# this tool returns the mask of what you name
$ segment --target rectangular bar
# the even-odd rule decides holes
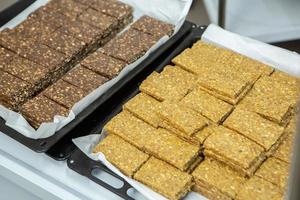
[[[217,126],[210,131],[214,132],[205,140],[204,145],[204,154],[209,157],[216,159],[230,166],[238,171],[242,174],[247,176],[251,176],[256,170],[263,161],[265,159],[264,150],[262,147],[252,141],[241,135],[233,131],[222,126]]]
[[[207,158],[196,168],[192,174],[195,181],[195,185],[196,185],[203,190],[211,191],[211,196],[206,197],[213,199],[218,199],[218,194],[222,195],[224,199],[235,199],[236,193],[238,192],[239,188],[243,183],[246,179],[240,175],[240,174],[224,164],[212,159]]]
[[[96,89],[100,86],[104,84],[108,79],[98,74],[97,74],[90,70],[80,65],[78,65],[62,77],[63,80],[89,93]]]
[[[180,139],[171,133],[166,130],[162,129],[157,129],[151,126],[145,122],[135,117],[127,111],[123,111],[116,116],[110,121],[106,124],[104,128],[108,133],[115,134],[119,136],[128,142],[134,145],[140,149],[165,161],[182,170],[183,171],[188,171],[192,164],[200,159],[199,153],[200,147],[195,146],[188,143]]]
[[[41,95],[38,95],[21,106],[20,111],[21,113],[32,126],[37,130],[42,123],[53,122],[54,118],[56,115],[63,116],[68,116],[68,110],[64,108],[64,107],[45,97]]]
[[[283,195],[278,187],[269,182],[266,181],[260,178],[254,176],[244,184],[243,184],[238,193],[236,199],[239,200],[254,200],[252,199],[261,200],[272,199],[276,200],[283,199]]]
[[[144,55],[150,47],[152,47],[157,41],[154,37],[148,34],[142,33],[131,28],[126,31],[122,33],[107,43],[100,51],[100,52],[112,57],[119,59],[129,64],[133,62]],[[127,50],[130,49],[130,51]]]
[[[140,90],[145,93],[161,101],[168,100],[174,101],[178,101],[182,99],[194,86],[196,82],[196,77],[192,74],[188,72],[177,67],[171,66],[166,66],[163,71],[159,74],[156,72],[154,72],[149,76],[143,82],[140,86]]]
[[[237,107],[227,119],[224,123],[224,125],[233,130],[234,130],[248,138],[256,142],[265,148],[266,152],[267,151],[271,150],[277,147],[283,134],[284,128],[278,125],[263,118],[257,114],[243,109],[239,107]]]
[[[137,117],[143,120],[156,128],[159,126],[161,120],[157,114],[158,111],[161,103],[148,95],[143,93],[140,93],[130,100],[123,106],[124,110],[127,110]]]
[[[233,109],[233,107],[229,104],[205,92],[199,88],[195,88],[180,101],[183,105],[192,109],[198,112],[211,120],[216,123],[219,123],[225,120],[228,115],[230,114]]]
[[[93,152],[96,153],[100,152],[104,154],[106,159],[123,173],[127,176],[132,177],[148,159],[149,155],[146,154],[117,136],[112,134],[110,134],[104,139],[94,148]]]
[[[76,103],[80,101],[81,99],[87,95],[87,92],[68,83],[62,80],[60,80],[55,83],[47,88],[42,92],[42,94],[52,100],[68,109],[71,109],[74,105]]]
[[[85,58],[81,63],[83,66],[97,73],[110,79],[111,79],[118,75],[123,68],[127,65],[126,63],[122,61],[111,57],[101,53],[98,51],[96,51]]]
[[[145,15],[140,18],[134,23],[132,24],[132,28],[152,35],[159,39],[166,35],[169,36],[171,36],[173,32],[174,28],[174,25],[169,24],[146,15]]]
[[[286,188],[288,179],[289,171],[289,164],[286,163],[275,158],[270,157],[262,164],[255,174],[257,176],[278,186],[284,192]]]
[[[170,125],[181,131],[183,137],[187,138],[187,139],[193,136],[193,134],[201,130],[206,126],[207,126],[209,121],[204,117],[200,114],[191,109],[188,108],[181,105],[177,103],[173,103],[168,101],[164,101],[161,105],[159,110],[157,111],[158,115]]]
[[[175,200],[176,199],[180,199],[184,197],[190,190],[192,185],[192,177],[188,174],[181,171],[169,165],[168,164],[153,157],[151,157],[140,169],[134,176],[134,180],[135,179],[148,186],[154,190],[162,194],[169,199]]]

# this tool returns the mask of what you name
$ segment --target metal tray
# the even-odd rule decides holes
[[[57,160],[64,160],[68,158],[72,152],[76,147],[72,142],[72,138],[74,138],[90,134],[97,133],[102,129],[101,124],[105,123],[112,110],[123,101],[127,94],[131,94],[134,87],[131,86],[136,85],[143,80],[154,70],[156,66],[160,65],[161,62],[184,40],[185,36],[191,32],[193,26],[196,26],[189,22],[185,22],[183,26],[174,38],[172,38],[172,43],[160,53],[157,54],[156,59],[151,59],[151,61],[144,64],[143,68],[138,75],[124,83],[123,87],[118,90],[118,91],[111,95],[111,97],[104,102],[98,107],[87,117],[56,144],[52,147],[46,152],[49,156]]]
[[[109,170],[99,162],[93,160],[89,158],[81,151],[77,148],[71,155],[68,161],[68,167],[71,169],[95,182],[100,185],[106,188],[112,192],[126,199],[133,199],[127,194],[130,187],[124,181],[120,176],[119,179],[124,182],[124,187],[117,189],[111,186],[107,186],[107,183],[103,183],[100,179],[95,178],[92,174],[93,169],[98,169],[107,172],[117,178],[118,176]],[[95,117],[96,123],[98,121],[97,126],[93,126],[91,133],[99,133],[108,120],[109,120],[122,110],[122,105],[126,102],[132,97],[136,95],[139,91],[139,85],[147,76],[148,75],[140,77],[140,81],[127,88],[127,90],[115,99],[115,104],[110,109],[110,111],[104,110],[105,114],[110,113],[100,120],[97,115],[103,114],[101,113],[96,113],[91,117]],[[172,58],[181,53],[185,49],[192,46],[193,43],[200,39],[206,27],[201,26],[193,28],[191,32],[186,37],[166,58],[161,61],[159,65],[151,70],[159,72],[162,71],[165,66],[171,63]]]
[[[56,151],[54,147],[53,150],[48,150],[52,147],[67,135],[67,137],[72,138],[77,137],[81,135],[89,134],[88,130],[89,126],[81,122],[85,121],[94,120],[99,120],[96,118],[85,120],[88,116],[89,117],[95,110],[98,115],[97,117],[104,115],[104,114],[96,110],[108,101],[109,101],[112,96],[121,89],[125,87],[125,91],[129,87],[127,83],[129,82],[137,76],[144,70],[151,70],[152,65],[154,61],[158,59],[163,58],[162,55],[167,51],[182,38],[189,33],[193,25],[193,24],[189,22],[185,22],[180,31],[158,49],[152,53],[141,63],[126,76],[121,79],[112,87],[102,95],[84,110],[79,114],[77,115],[75,119],[61,129],[52,136],[42,139],[33,139],[26,137],[15,130],[5,125],[5,121],[0,117],[0,131],[31,149],[37,152],[41,153],[47,151],[51,153]],[[66,149],[64,143],[69,140],[67,138],[58,145]],[[65,154],[58,153],[58,159],[66,158]],[[109,110],[113,108],[108,108]]]
[[[37,0],[16,0],[18,1],[14,1],[10,2],[8,6],[4,8],[0,8],[0,9],[4,9],[0,12],[0,27],[2,26],[12,19],[21,12]]]

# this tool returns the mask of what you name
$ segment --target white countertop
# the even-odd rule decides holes
[[[36,200],[40,199],[53,200],[59,199],[68,200],[70,199],[75,200],[96,200],[103,199],[116,200],[121,198],[102,187],[96,184],[85,177],[78,174],[67,167],[66,161],[56,161],[44,154],[36,153],[2,133],[0,131],[0,186],[1,198],[9,195],[10,199],[19,200],[19,197],[23,200]],[[11,194],[13,190],[14,195]]]

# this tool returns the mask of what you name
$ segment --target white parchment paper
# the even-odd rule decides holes
[[[234,51],[262,62],[270,65],[278,69],[286,72],[292,75],[296,76],[300,76],[300,55],[296,53],[280,48],[270,45],[245,37],[226,31],[216,25],[210,24],[202,36],[202,40]],[[106,160],[105,155],[101,153],[96,154],[92,153],[92,149],[106,136],[106,132],[103,129],[102,134],[84,136],[73,140],[76,146],[83,152],[92,159],[98,160],[114,172],[126,180],[137,190],[149,199],[161,200],[166,199],[163,197],[146,186],[122,174],[119,170]],[[194,192],[190,192],[183,200],[205,200],[206,198],[199,194]]]
[[[118,76],[104,84],[74,105],[69,113],[68,117],[55,116],[53,122],[49,123],[44,123],[36,130],[32,127],[30,125],[21,114],[15,112],[8,109],[1,105],[0,106],[0,116],[6,121],[6,125],[16,130],[27,137],[34,139],[45,138],[52,135],[74,119],[77,114],[78,114],[89,105],[126,75],[152,53],[168,40],[169,36],[164,36],[152,47],[147,51],[145,55],[133,63],[125,67]],[[179,30],[183,23],[193,0],[163,0],[165,1],[157,0],[120,0],[130,5],[134,8],[134,21],[143,15],[148,15],[161,20],[175,25],[175,31],[173,35]],[[41,6],[46,4],[49,0],[37,0],[37,1],[12,20],[3,26],[1,29],[14,27],[26,19],[28,15]]]

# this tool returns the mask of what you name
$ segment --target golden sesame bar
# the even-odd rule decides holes
[[[283,192],[286,189],[287,181],[289,173],[289,164],[272,157],[270,157],[262,164],[255,174],[255,175],[280,187]]]
[[[214,129],[217,125],[213,124],[211,124],[207,126],[200,131],[196,132],[193,137],[193,141],[194,140],[198,142],[198,144],[204,145],[203,144],[208,137],[212,134]]]
[[[45,96],[63,106],[68,109],[71,109],[74,105],[74,104],[78,102],[84,97],[87,95],[87,92],[70,84],[69,83],[62,80],[60,80],[58,81],[49,87],[45,89],[42,93]]]
[[[180,101],[183,105],[192,109],[198,112],[211,120],[216,123],[220,123],[221,122],[229,115],[233,108],[231,105],[205,92],[199,88],[196,88],[188,94]]]
[[[149,156],[132,145],[128,143],[116,135],[110,134],[104,139],[94,148],[93,152],[95,153],[102,152],[105,156],[105,158],[127,176],[132,177],[135,172],[148,160]]]
[[[238,171],[244,175],[250,176],[254,173],[257,168],[261,163],[265,157],[263,148],[254,142],[239,134],[233,131],[222,126],[217,126],[211,129],[213,133],[205,140],[204,145],[204,155],[209,157],[214,158],[230,166]]]
[[[272,77],[263,77],[258,80],[253,87],[247,96],[242,100],[241,104],[248,109],[258,113],[268,119],[277,123],[281,125],[286,125],[288,119],[291,114],[294,107],[295,107],[298,100],[299,92],[296,88],[284,83],[281,81],[277,81]]]
[[[262,179],[258,177],[254,176],[243,184],[238,191],[236,199],[239,200],[254,200],[252,199],[261,200],[271,199],[274,200],[281,200],[283,199],[283,195],[278,187],[269,182]]]
[[[95,52],[91,54],[82,61],[81,64],[87,68],[97,73],[110,79],[111,79],[118,75],[121,70],[126,66],[126,63],[120,60],[113,58],[101,53],[98,51]]]
[[[132,114],[148,123],[153,126],[157,128],[161,120],[156,113],[161,103],[155,99],[146,94],[142,93],[140,93],[126,103],[123,107],[126,110],[130,111]]]
[[[216,190],[219,192],[217,193],[222,193],[229,199],[234,199],[238,190],[240,186],[246,179],[243,177],[237,172],[233,170],[229,167],[215,160],[209,159],[205,159],[194,171],[191,176],[193,176],[195,181],[195,185],[204,185],[211,190]]]
[[[159,101],[170,100],[174,101],[182,99],[188,92],[188,91],[194,87],[196,77],[194,75],[183,70],[178,67],[166,66],[161,74],[154,72],[149,76],[143,82],[140,86],[140,90],[145,93],[159,100]]]
[[[252,85],[247,85],[245,89],[240,93],[238,97],[234,98],[229,97],[216,92],[216,91],[211,90],[204,87],[200,86],[201,89],[211,95],[232,105],[236,105],[246,96],[250,89],[251,89]]]
[[[159,39],[164,36],[166,35],[171,36],[173,32],[174,28],[174,25],[169,24],[146,15],[144,15],[135,22],[133,23],[131,27],[138,30],[152,35]]]
[[[145,122],[135,117],[127,111],[123,111],[116,116],[109,122],[105,125],[104,129],[109,133],[118,135],[119,136],[128,142],[134,145],[140,149],[165,161],[184,171],[188,170],[191,165],[196,161],[199,156],[199,151],[200,147],[197,147],[186,142],[180,139],[176,136],[168,131],[163,129],[156,129]]]
[[[289,134],[280,144],[278,148],[273,155],[274,157],[279,159],[287,163],[290,163],[291,161],[293,151],[294,137],[296,136]]]
[[[39,127],[42,123],[53,122],[54,118],[54,116],[58,115],[61,116],[68,116],[68,110],[64,108],[64,107],[45,97],[41,95],[39,95],[28,101],[21,106],[20,111],[22,114],[26,119],[34,128],[38,129]]]
[[[83,90],[87,91],[87,93],[89,93],[96,89],[100,86],[104,84],[104,83],[109,80],[107,78],[95,73],[92,71],[80,65],[78,65],[62,77],[63,80]]]
[[[134,180],[135,179],[144,184],[148,186],[154,190],[160,193],[169,199],[175,200],[183,198],[190,190],[192,185],[192,177],[188,174],[179,170],[164,162],[153,157],[151,157],[140,169],[134,176]]]
[[[204,88],[205,88],[219,94],[223,96],[229,97],[230,99],[234,99],[238,98],[243,91],[248,88],[247,86],[249,85],[251,80],[243,79],[241,77],[229,75],[226,71],[225,69],[221,71],[222,70],[218,70],[204,69],[198,77],[197,83]],[[213,68],[221,64],[214,64],[212,67]],[[218,67],[222,69],[222,66]]]
[[[190,109],[179,104],[168,101],[164,101],[161,105],[160,108],[157,112],[160,117],[164,120],[168,122],[168,124],[174,127],[179,130],[183,134],[182,136],[186,138],[190,138],[194,133],[202,129],[207,125],[208,125],[208,120],[200,114],[191,109]]]
[[[193,185],[192,190],[193,191],[198,193],[204,196],[208,199],[219,200],[233,200],[225,194],[224,194],[217,190],[216,189],[207,187],[207,185],[198,183],[198,184]]]
[[[283,134],[284,128],[272,122],[267,120],[255,113],[250,111],[245,110],[241,108],[237,107],[226,120],[223,124],[229,128],[234,130],[264,147],[267,152],[271,147],[278,146],[280,139]]]

